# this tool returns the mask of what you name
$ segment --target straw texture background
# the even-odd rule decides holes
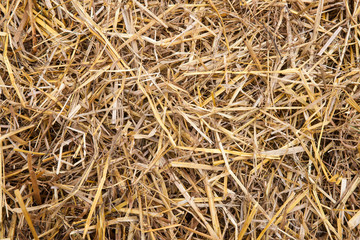
[[[0,239],[218,239],[355,239],[359,238],[360,208],[359,177],[360,97],[360,4],[358,0],[286,0],[282,1],[240,0],[132,0],[128,1],[116,0],[0,0]]]

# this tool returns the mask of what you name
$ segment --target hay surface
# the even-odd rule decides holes
[[[276,239],[354,239],[359,237],[360,209],[359,185],[360,79],[359,25],[360,3],[355,0],[336,0],[240,1],[236,0],[172,1],[131,0],[127,1],[103,0],[79,1],[75,0],[9,1],[1,0],[0,5],[0,205],[0,239]]]

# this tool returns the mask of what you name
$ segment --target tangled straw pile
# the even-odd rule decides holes
[[[360,210],[359,142],[360,132],[360,68],[360,2],[355,0],[300,0],[278,1],[200,0],[196,1],[174,0],[150,1],[80,0],[8,1],[2,0],[0,4],[0,125],[1,129],[0,142],[0,239],[15,239],[307,239],[354,239],[359,236]]]

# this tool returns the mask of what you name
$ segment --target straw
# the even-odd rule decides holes
[[[360,204],[360,81],[360,1],[293,0],[289,1],[237,1],[233,0],[173,1],[60,0],[26,1],[0,1],[0,239],[230,239],[360,239]]]

